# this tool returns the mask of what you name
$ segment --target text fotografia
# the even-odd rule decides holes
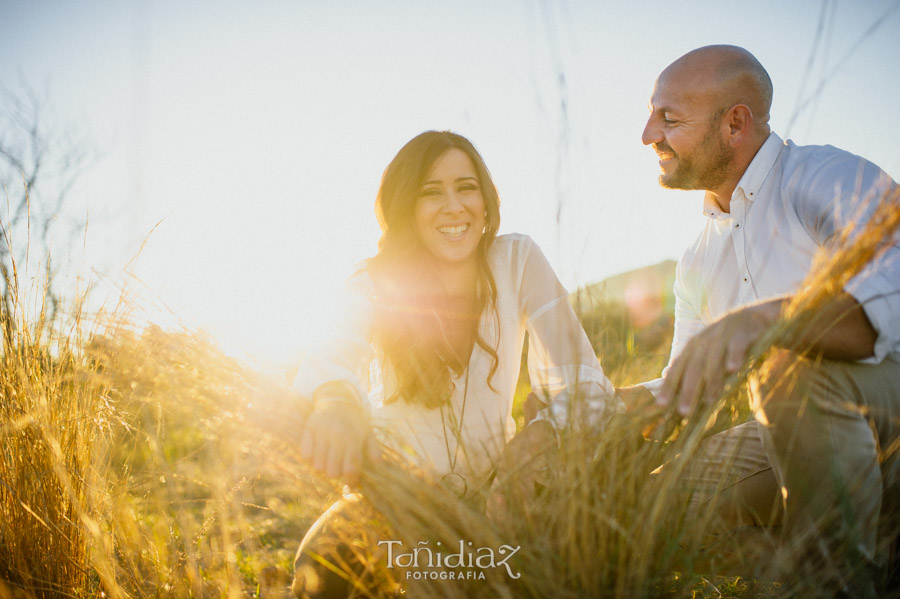
[[[401,540],[378,541],[378,546],[386,545],[387,549],[387,568],[400,568],[407,569],[406,578],[414,580],[430,579],[435,580],[481,580],[485,578],[484,570],[503,567],[510,578],[517,579],[522,575],[518,572],[513,572],[508,561],[512,557],[520,550],[521,546],[502,545],[496,549],[484,547],[473,548],[473,543],[460,540],[454,551],[443,547],[439,540],[433,548],[428,541],[419,541],[418,546],[407,552],[402,552]]]

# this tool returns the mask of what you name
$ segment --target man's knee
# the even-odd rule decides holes
[[[862,412],[852,386],[843,375],[844,365],[838,362],[807,358],[786,350],[781,350],[771,356],[751,380],[751,406],[757,419],[763,424],[777,427],[787,425],[792,427],[799,418],[814,418],[818,415],[862,416]]]
[[[757,420],[763,425],[760,429],[766,450],[785,492],[786,506],[794,529],[798,523],[820,531],[830,530],[849,543],[851,537],[859,537],[867,552],[874,548],[874,532],[882,491],[878,460],[878,443],[867,414],[866,399],[855,376],[853,364],[802,358],[788,352],[779,352],[760,372],[753,391]]]
[[[761,445],[757,422],[748,422],[717,434],[704,440],[690,460],[684,474],[683,481],[690,496],[688,515],[694,518],[714,517],[717,521],[712,527],[726,530],[742,526],[771,524],[777,520],[777,508],[778,488],[767,457]]]

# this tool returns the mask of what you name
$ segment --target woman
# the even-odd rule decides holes
[[[550,405],[520,435],[539,444],[557,426],[572,416],[572,403],[577,396],[579,417],[600,426],[619,408],[611,383],[607,380],[552,268],[533,241],[522,235],[497,236],[500,200],[487,168],[471,142],[455,133],[428,131],[407,142],[385,170],[375,206],[382,233],[378,253],[350,278],[344,320],[329,344],[302,368],[294,389],[315,399],[301,442],[302,453],[320,471],[356,483],[364,457],[381,442],[442,479],[462,497],[469,498],[483,490],[504,447],[516,432],[512,409],[525,333],[529,333],[529,373],[533,390]]]

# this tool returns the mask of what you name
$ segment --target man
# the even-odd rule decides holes
[[[659,154],[660,183],[665,188],[705,190],[704,211],[708,219],[701,234],[679,262],[676,274],[675,333],[670,361],[659,380],[619,391],[629,407],[649,403],[672,408],[687,418],[721,397],[727,378],[740,368],[754,343],[775,324],[812,269],[816,251],[834,247],[841,228],[848,219],[866,220],[880,197],[888,195],[898,211],[897,184],[871,162],[830,146],[798,146],[781,140],[768,126],[773,87],[767,73],[751,53],[735,46],[710,46],[691,51],[667,67],[656,81],[642,140]],[[804,551],[795,564],[815,567],[819,582],[828,580],[838,592],[874,595],[869,569],[874,562],[886,464],[882,462],[900,434],[900,249],[896,242],[873,264],[813,310],[811,318],[776,353],[765,374],[749,392],[756,419],[706,440],[688,477],[693,488],[692,506],[696,514],[715,504],[727,528],[752,524],[783,524],[783,544]],[[708,494],[704,485],[713,481],[717,491]],[[720,493],[724,500],[709,502]]]

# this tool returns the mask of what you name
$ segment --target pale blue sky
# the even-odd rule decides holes
[[[537,239],[569,288],[645,264],[678,257],[700,228],[701,193],[660,190],[655,155],[639,141],[654,80],[660,70],[687,50],[714,42],[746,46],[767,67],[775,84],[772,128],[783,134],[803,97],[811,97],[788,133],[797,143],[831,143],[872,159],[897,179],[900,175],[895,113],[900,91],[900,12],[897,0],[794,1],[570,2],[559,1],[355,2],[81,2],[4,0],[0,6],[0,83],[15,90],[22,72],[31,86],[48,89],[58,116],[88,134],[101,156],[73,193],[72,210],[91,211],[92,222],[82,263],[115,277],[158,221],[162,222],[131,269],[147,286],[140,294],[155,295],[189,325],[208,328],[230,348],[282,359],[304,345],[331,304],[331,295],[356,262],[374,253],[379,231],[371,209],[383,167],[409,138],[426,129],[451,129],[470,137],[483,154],[502,194],[502,232],[521,231]]]

